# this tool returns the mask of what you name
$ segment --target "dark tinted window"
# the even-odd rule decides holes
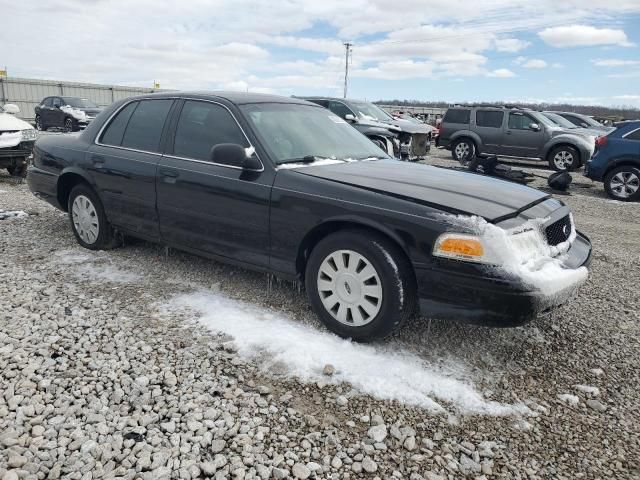
[[[530,124],[537,123],[533,118],[525,114],[517,113],[510,113],[509,115],[508,128],[512,129],[525,130],[530,130]]]
[[[329,104],[329,108],[333,113],[342,118],[343,118],[347,115],[350,114],[355,116],[353,112],[344,104],[342,102],[330,101]]]
[[[325,108],[329,108],[329,102],[328,100],[312,99],[314,100],[310,100],[310,101],[319,105]]]
[[[155,152],[159,151],[160,141],[163,128],[167,115],[172,104],[173,100],[168,99],[164,100],[145,100],[141,101],[131,116],[125,131],[121,146],[134,149]]]
[[[217,144],[226,143],[233,143],[248,147],[248,143],[237,123],[226,108],[212,103],[193,101],[186,101],[183,107],[177,124],[174,145],[174,155],[206,161],[210,161],[212,148]]]
[[[630,132],[632,133],[627,134],[625,138],[631,140],[640,140],[640,129],[637,129],[637,130]]]
[[[61,98],[57,97],[53,97],[52,102],[53,107],[59,107],[63,105]]]
[[[504,114],[504,112],[500,111],[493,111],[478,110],[476,113],[476,126],[487,127],[500,128],[502,125]]]
[[[582,125],[583,121],[579,118],[571,115],[563,114],[562,115],[563,117],[575,125],[575,126],[582,127]]]
[[[43,105],[47,107],[51,107],[52,105],[52,97],[47,97],[49,98],[44,99],[42,103],[42,105]]]
[[[134,110],[135,110],[139,102],[132,102],[122,109],[110,123],[104,132],[100,140],[101,143],[109,145],[120,146],[121,144],[125,129]]]
[[[466,124],[470,123],[470,110],[466,109],[448,109],[443,119],[443,122],[451,123]]]

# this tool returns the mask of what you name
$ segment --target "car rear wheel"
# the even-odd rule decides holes
[[[68,211],[72,230],[79,244],[88,249],[95,250],[110,249],[118,245],[116,234],[106,217],[102,203],[92,188],[85,184],[77,184],[71,191],[68,201]]]
[[[604,185],[606,193],[613,199],[624,201],[635,201],[640,200],[640,169],[629,165],[625,165],[615,168],[607,173],[604,180]]]
[[[557,171],[570,171],[579,166],[579,156],[578,152],[575,148],[568,146],[560,146],[551,151],[548,159],[550,168],[551,168]]]
[[[465,166],[470,162],[475,155],[475,144],[470,139],[465,138],[456,140],[452,146],[452,157],[460,163]]]
[[[69,117],[67,117],[64,122],[64,131],[68,133],[73,132],[73,119]]]
[[[308,261],[305,277],[305,283],[312,308],[329,329],[340,336],[358,341],[368,341],[388,336],[415,312],[416,292],[414,279],[410,264],[398,247],[384,237],[364,231],[341,231],[325,238],[313,250]]]

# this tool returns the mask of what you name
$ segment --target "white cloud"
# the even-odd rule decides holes
[[[608,78],[636,78],[640,77],[640,70],[634,70],[636,71],[631,71],[622,73],[610,74],[607,75]]]
[[[516,38],[504,38],[500,39],[496,39],[494,42],[497,51],[504,52],[511,52],[515,53],[524,49],[531,44],[530,42],[521,40]]]
[[[539,59],[529,59],[521,65],[525,68],[534,69],[542,69],[547,67],[548,65],[546,61]]]
[[[538,33],[539,37],[547,44],[556,47],[571,47],[584,46],[609,45],[632,46],[632,43],[628,39],[626,34],[622,29],[599,28],[587,25],[567,25],[569,26],[548,27]]]
[[[619,95],[612,97],[614,100],[618,100],[626,102],[636,103],[640,103],[640,94],[634,95],[636,94],[627,94],[625,95]]]
[[[517,75],[515,73],[508,69],[504,68],[500,68],[489,72],[486,75],[490,77],[505,78],[515,77]]]
[[[612,59],[595,59],[591,61],[595,66],[606,67],[634,66],[640,65],[640,60],[634,60]]]

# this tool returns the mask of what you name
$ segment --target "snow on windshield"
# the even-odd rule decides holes
[[[358,114],[362,116],[369,117],[376,120],[381,121],[387,121],[394,119],[385,112],[385,111],[378,107],[374,104],[365,102],[352,102],[352,105],[358,110]]]

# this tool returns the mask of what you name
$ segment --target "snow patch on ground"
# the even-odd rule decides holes
[[[24,218],[29,216],[26,212],[22,211],[7,211],[0,209],[0,220],[10,219],[17,218]]]
[[[557,396],[563,402],[574,406],[579,404],[579,399],[580,398],[575,395],[569,394],[561,394]]]
[[[54,252],[54,263],[70,266],[73,273],[77,276],[90,281],[101,281],[115,283],[135,283],[141,280],[144,276],[113,266],[110,262],[108,255],[100,251],[96,252],[87,250],[71,249],[67,249]]]
[[[229,298],[219,293],[206,290],[200,290],[193,293],[179,295],[158,308],[161,314],[195,314],[200,323],[211,330],[232,336],[239,353],[244,358],[258,360],[267,374],[275,365],[284,366],[287,374],[306,382],[346,382],[359,392],[383,400],[392,400],[438,412],[445,412],[448,404],[463,413],[494,415],[519,415],[532,413],[524,404],[508,405],[485,399],[468,380],[461,380],[463,367],[454,364],[450,368],[431,365],[398,345],[365,345],[352,342],[299,323],[281,314],[271,312],[262,308]],[[334,365],[336,372],[332,377],[323,376],[322,371],[326,364]]]
[[[574,388],[579,391],[590,395],[597,396],[601,393],[598,387],[591,386],[585,385],[574,385]]]

